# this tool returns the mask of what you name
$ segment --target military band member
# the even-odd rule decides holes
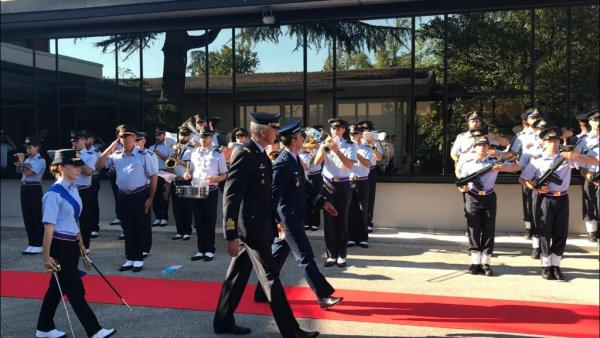
[[[579,168],[582,175],[585,179],[582,185],[582,191],[583,198],[582,205],[583,217],[588,235],[589,240],[592,242],[598,241],[598,235],[599,203],[600,199],[598,198],[599,194],[598,187],[600,183],[598,180],[592,182],[592,175],[598,172],[600,166],[591,164],[587,164]],[[600,112],[597,110],[586,114],[586,119],[590,126],[590,130],[584,136],[580,136],[581,141],[577,143],[576,151],[581,154],[599,158],[599,146],[600,132],[599,128]]]
[[[472,182],[458,188],[460,192],[465,193],[465,205],[467,225],[469,236],[469,248],[471,260],[471,264],[468,270],[470,274],[484,274],[491,277],[493,273],[490,264],[494,247],[497,201],[494,186],[499,171],[514,172],[520,169],[519,165],[515,163],[495,164],[498,158],[489,156],[489,139],[485,136],[479,136],[474,141],[474,152],[462,156],[457,165],[458,177],[465,177],[491,165],[491,171],[483,173],[476,178],[482,186],[478,187]],[[499,157],[512,155],[499,153]]]
[[[322,164],[316,164],[315,159],[319,144],[317,143],[321,140],[313,140],[314,144],[305,144],[305,145],[298,155],[303,164],[308,182],[317,193],[322,193],[323,187],[323,179],[321,174]],[[307,203],[304,222],[304,230],[318,231],[321,221],[321,208],[315,206]]]
[[[369,178],[370,168],[376,165],[376,160],[373,147],[367,145],[362,143],[363,129],[358,125],[351,125],[349,131],[351,139],[357,147],[357,161],[352,168],[350,172],[350,176],[352,192],[352,199],[350,207],[348,226],[349,230],[349,240],[347,246],[350,247],[357,245],[363,248],[368,248],[368,211],[370,191]]]
[[[182,239],[186,241],[190,240],[192,231],[192,208],[191,199],[187,198],[182,198],[177,195],[176,190],[177,186],[187,186],[191,185],[191,180],[184,177],[186,173],[190,171],[190,164],[191,157],[194,147],[189,143],[191,138],[191,130],[185,126],[179,127],[178,139],[178,143],[173,150],[173,158],[176,164],[172,171],[176,176],[175,180],[172,182],[171,195],[173,206],[173,212],[175,219],[177,234],[171,237],[172,241]]]
[[[145,132],[137,131],[136,134],[136,140],[135,144],[140,150],[144,151],[152,157],[154,166],[151,170],[158,173],[159,163],[158,156],[151,151],[146,148],[147,139],[147,135]],[[143,247],[143,257],[147,257],[151,251],[152,245],[152,236],[151,213],[149,212],[145,215],[147,216],[147,220],[145,228],[145,234],[146,232],[145,241]],[[150,180],[148,180],[148,184],[150,184]],[[158,183],[157,184],[157,192],[158,190]],[[158,175],[156,180],[158,181]]]
[[[239,145],[243,145],[244,144],[248,141],[249,135],[248,131],[244,128],[239,127],[241,128],[236,128],[232,130],[231,135],[231,143]]]
[[[210,261],[214,258],[215,250],[215,228],[217,217],[217,208],[219,191],[218,187],[221,182],[225,181],[228,171],[224,156],[219,147],[213,146],[213,141],[214,133],[210,130],[205,130],[201,135],[200,146],[194,149],[191,154],[191,169],[194,174],[186,173],[184,177],[192,180],[192,184],[198,186],[209,186],[208,197],[201,199],[191,199],[191,204],[197,236],[197,253],[191,257],[192,261],[203,259],[205,261]]]
[[[352,192],[349,179],[350,171],[357,160],[356,145],[343,138],[348,124],[345,120],[334,118],[328,120],[332,136],[325,141],[318,150],[315,161],[316,164],[323,164],[322,174],[324,185],[324,192],[328,201],[332,203],[339,215],[335,217],[328,214],[324,214],[324,230],[327,254],[325,268],[336,264],[340,267],[346,267],[348,232],[348,216]]]
[[[91,238],[95,238],[99,236],[99,204],[98,197],[99,199],[100,181],[100,171],[95,169],[92,175],[92,190],[93,194],[92,201],[90,206],[92,210],[91,213],[92,226],[90,236]],[[96,145],[96,137],[95,133],[88,131],[82,131],[86,136],[86,151],[94,153],[96,157],[99,157],[101,152],[97,146],[100,146],[100,143]]]
[[[512,143],[510,151],[519,154],[519,163],[521,168],[525,168],[531,159],[539,156],[540,151],[539,142],[536,134],[532,126],[535,121],[541,117],[537,108],[530,108],[524,112],[521,116],[523,123],[523,130],[516,135],[516,139]],[[532,191],[526,187],[522,185],[522,195],[523,217],[524,224],[526,231],[526,238],[532,239],[532,231],[535,232],[535,226],[532,226],[533,218],[533,202]],[[535,244],[532,240],[533,251],[539,248],[539,241],[536,236]]]
[[[275,239],[271,247],[277,272],[281,271],[287,257],[291,251],[297,263],[304,271],[304,275],[311,289],[316,296],[321,308],[326,309],[335,305],[340,302],[343,298],[332,296],[335,291],[318,269],[312,248],[303,228],[305,209],[307,202],[325,210],[334,216],[338,213],[335,209],[316,189],[315,191],[306,179],[304,169],[299,156],[304,144],[304,139],[299,119],[295,119],[279,130],[284,148],[273,164],[273,180],[272,184],[273,208],[278,226],[284,229],[283,235]],[[255,301],[268,301],[261,286],[256,286],[255,295]]]
[[[265,147],[275,141],[279,124],[279,114],[255,112],[251,114],[250,131],[252,135],[251,140],[242,147],[238,147],[233,155],[228,176],[226,181],[223,202],[223,217],[224,235],[227,242],[227,252],[233,257],[223,284],[213,322],[215,334],[250,334],[250,329],[236,325],[233,314],[240,301],[251,271],[254,266],[259,282],[266,294],[276,323],[283,337],[315,337],[319,333],[302,331],[291,310],[277,272],[271,250],[272,239],[277,232],[272,211],[272,199],[271,188],[272,174],[271,163],[265,152]],[[238,222],[240,210],[243,222]]]
[[[150,210],[156,191],[157,171],[154,158],[147,152],[135,146],[136,136],[135,130],[124,124],[118,127],[119,137],[106,149],[102,153],[96,164],[99,169],[115,167],[116,183],[119,189],[117,201],[121,216],[125,239],[125,246],[126,262],[118,269],[122,271],[133,270],[134,272],[141,271],[144,265],[143,256],[144,247],[148,242],[146,227]],[[120,142],[123,146],[123,150],[114,151]]]
[[[161,177],[158,177],[157,188],[158,193],[155,195],[155,199],[153,203],[153,208],[155,219],[153,226],[165,227],[168,223],[169,196],[162,193],[165,189],[165,185],[171,183],[166,183],[165,179]],[[148,148],[158,157],[158,171],[166,171],[165,162],[168,158],[172,157],[172,150],[166,143],[166,130],[161,127],[157,127],[155,130],[156,143]]]
[[[24,165],[21,179],[20,198],[22,215],[28,240],[28,246],[22,253],[26,255],[30,255],[42,253],[42,240],[44,229],[42,223],[42,206],[41,202],[42,196],[42,190],[41,183],[46,167],[46,162],[40,154],[41,141],[37,136],[32,136],[25,139],[24,147],[26,148],[26,154],[16,154],[19,165]]]
[[[568,191],[571,175],[571,168],[577,164],[595,164],[597,160],[590,156],[581,155],[574,152],[559,152],[559,148],[562,131],[555,127],[550,127],[541,131],[539,136],[543,143],[543,153],[540,158],[532,160],[527,167],[523,169],[519,182],[531,189],[537,190],[538,194],[537,206],[535,212],[535,223],[540,233],[540,254],[542,269],[541,275],[545,279],[555,279],[560,280],[564,279],[560,266],[561,260],[565,249],[568,232],[569,214],[569,204]],[[557,166],[557,168],[553,174],[554,178],[538,189],[535,188],[536,182],[544,175],[548,173],[551,168]]]
[[[367,144],[372,148],[376,163],[370,168],[368,181],[369,183],[369,195],[367,215],[367,228],[369,233],[373,231],[374,223],[373,225],[374,209],[376,195],[377,169],[377,162],[381,161],[383,160],[384,150],[383,146],[380,141],[376,140],[371,144]],[[366,132],[374,130],[374,126],[373,122],[366,120],[358,123],[362,130]],[[391,159],[388,155],[387,160]]]
[[[80,233],[77,222],[83,207],[75,182],[80,174],[83,163],[76,150],[72,149],[57,150],[50,171],[57,177],[56,183],[51,186],[43,198],[43,221],[45,228],[43,235],[43,257],[44,269],[51,274],[56,273],[60,286],[53,275],[50,279],[49,286],[42,303],[37,324],[36,337],[49,337],[53,338],[66,337],[66,333],[55,328],[55,324],[53,320],[55,312],[61,300],[61,292],[67,295],[73,309],[89,337],[96,338],[110,337],[115,333],[116,329],[106,329],[101,327],[95,315],[84,298],[84,288],[78,268],[78,263],[80,254],[79,237]]]
[[[92,186],[92,175],[96,168],[96,164],[98,157],[96,152],[87,150],[85,144],[86,140],[86,136],[85,132],[75,131],[70,134],[73,148],[79,152],[79,155],[83,163],[80,167],[80,175],[74,182],[77,188],[82,204],[82,210],[79,219],[80,232],[83,245],[89,254],[91,233],[94,225],[93,205],[94,203],[94,192]]]
[[[215,116],[208,119],[208,129],[212,131],[213,133],[212,141],[214,146],[221,148],[222,147],[226,147],[228,143],[226,137],[220,129],[219,126],[221,119],[219,116]]]

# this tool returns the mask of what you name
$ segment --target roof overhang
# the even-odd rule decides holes
[[[3,0],[0,26],[2,41],[49,38],[59,38],[155,31],[164,31],[172,29],[184,29],[191,30],[217,28],[225,28],[262,25],[262,14],[265,8],[270,8],[278,24],[291,24],[309,22],[351,19],[361,19],[439,14],[472,11],[530,8],[544,6],[561,6],[581,4],[596,4],[595,0],[531,0],[527,1],[511,0],[322,0],[205,0],[201,1],[181,0],[162,1],[146,0],[116,0],[112,3],[129,3],[109,6],[98,6],[84,5],[86,7],[58,9],[49,5],[26,11],[11,10],[11,4],[16,7],[19,2],[36,3],[22,0]],[[91,2],[81,0],[82,5]],[[64,2],[54,1],[55,5]],[[40,0],[40,4],[49,2]],[[108,1],[97,1],[104,4]]]

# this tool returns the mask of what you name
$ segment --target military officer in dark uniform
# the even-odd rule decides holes
[[[284,147],[285,147],[273,164],[273,180],[272,185],[273,207],[277,223],[285,229],[284,236],[276,238],[271,248],[275,262],[275,267],[279,272],[291,250],[297,263],[304,271],[304,276],[312,290],[316,295],[321,308],[326,309],[340,302],[343,298],[331,296],[335,291],[319,270],[315,262],[312,248],[303,227],[306,204],[309,203],[325,210],[333,216],[337,216],[337,211],[306,179],[304,170],[299,155],[304,143],[299,119],[295,119],[290,124],[279,131]],[[255,301],[266,301],[267,299],[261,287],[257,286],[255,293]]]
[[[271,183],[272,177],[271,163],[264,149],[275,141],[279,124],[279,114],[273,114],[257,112],[251,114],[250,131],[252,135],[251,140],[242,146],[237,148],[232,156],[231,165],[225,186],[223,202],[224,235],[227,242],[227,251],[233,257],[223,284],[213,323],[215,333],[249,334],[252,330],[236,325],[233,314],[239,303],[248,280],[252,267],[256,270],[259,282],[264,290],[271,307],[274,318],[283,337],[315,337],[319,332],[308,332],[301,330],[293,314],[280,281],[271,250],[272,239],[278,231],[283,232],[282,228],[277,229],[272,211]],[[238,222],[241,207],[242,222]]]
[[[118,194],[117,201],[125,237],[125,253],[128,260],[120,267],[120,271],[132,270],[135,272],[143,270],[143,252],[147,239],[146,227],[148,222],[148,216],[156,190],[157,172],[154,158],[148,153],[135,145],[136,137],[136,131],[126,125],[118,126],[119,136],[108,148],[103,151],[96,164],[97,168],[101,169],[105,167],[115,167],[116,181],[118,188]],[[123,150],[114,151],[119,143],[123,143]]]

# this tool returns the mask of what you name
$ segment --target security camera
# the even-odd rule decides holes
[[[270,7],[265,7],[267,8],[263,8],[262,15],[262,20],[264,24],[271,25],[275,23],[275,17],[272,12],[272,8]]]
[[[275,23],[275,17],[272,15],[265,15],[267,16],[263,16],[262,20],[264,24],[271,25]]]

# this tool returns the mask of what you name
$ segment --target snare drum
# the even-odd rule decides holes
[[[185,198],[204,199],[208,197],[209,193],[209,186],[205,185],[201,186],[191,185],[184,185],[180,186],[175,186],[175,194],[180,198]]]

